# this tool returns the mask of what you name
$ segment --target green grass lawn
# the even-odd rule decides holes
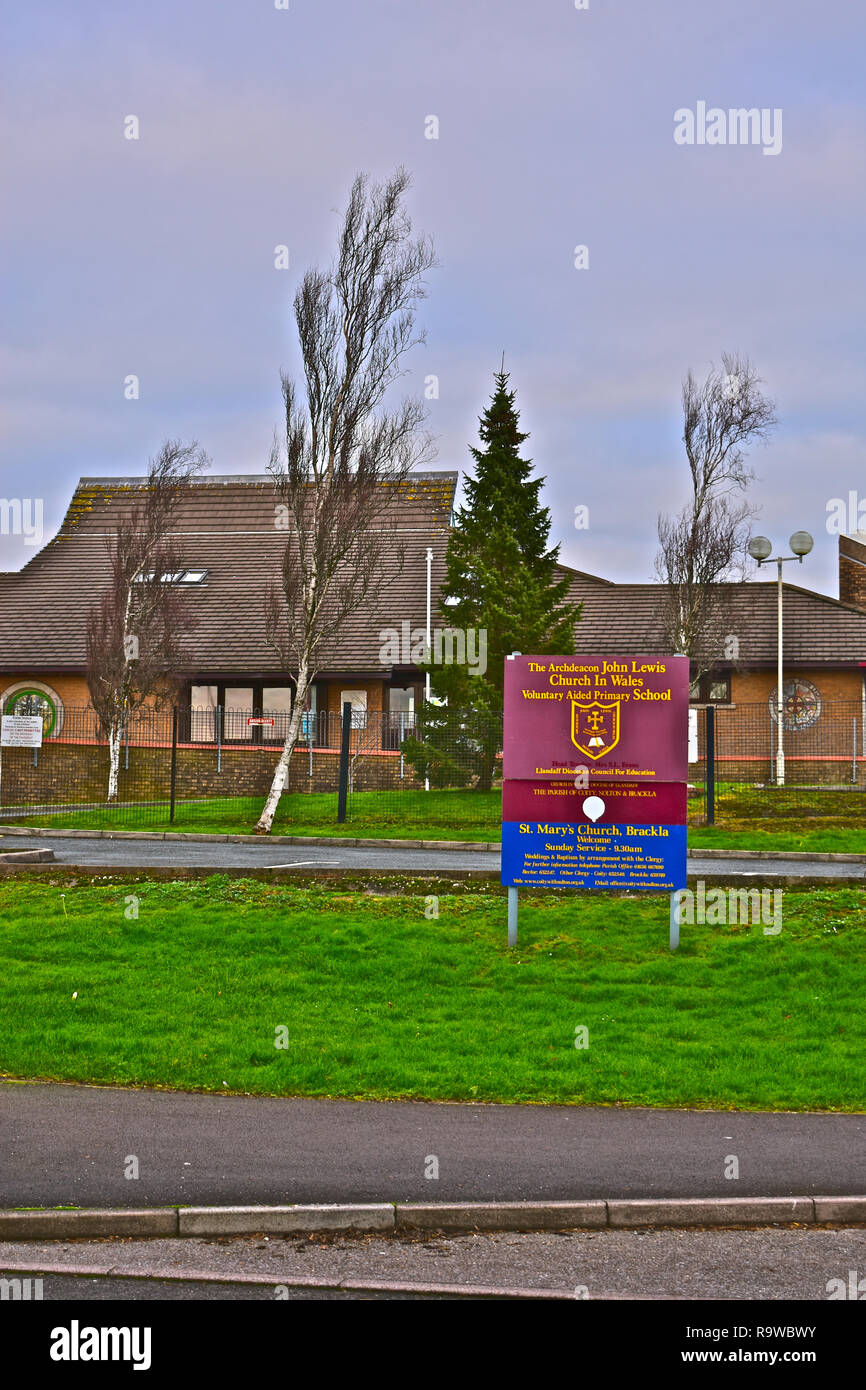
[[[499,841],[501,832],[501,792],[429,791],[355,793],[350,799],[348,820],[341,825],[336,822],[336,793],[296,793],[283,796],[273,830],[274,834],[337,836],[352,838],[386,838]],[[794,825],[789,816],[765,818],[723,801],[719,808],[719,823],[711,827],[701,824],[704,803],[690,800],[689,843],[691,847],[823,851],[866,854],[866,824],[843,815],[806,818]],[[5,819],[0,810],[0,824],[29,825],[51,828],[134,830],[243,834],[252,833],[261,810],[261,801],[249,798],[230,798],[177,805],[175,822],[169,822],[168,806],[83,810],[79,812]]]
[[[716,785],[717,816],[732,820],[753,821],[771,820],[775,823],[790,821],[797,824],[805,820],[843,818],[866,827],[866,797],[862,786],[828,787],[789,783],[782,787],[723,782]],[[704,786],[698,782],[693,801],[700,804],[705,798]]]
[[[427,919],[423,896],[352,893],[221,878],[171,883],[100,881],[79,886],[54,879],[0,878],[0,1065],[3,1075],[258,1094],[787,1109],[862,1109],[864,1100],[864,893],[852,889],[785,892],[782,933],[766,937],[760,924],[729,927],[683,924],[681,950],[669,953],[667,896],[523,894],[518,951],[505,947],[505,896],[481,889],[438,898],[439,917]],[[589,1048],[575,1048],[575,1029],[589,1029]],[[287,1029],[288,1049],[274,1046],[280,1027]]]
[[[354,792],[349,799],[347,822],[337,824],[337,793],[284,793],[273,826],[273,834],[430,839],[499,840],[501,827],[501,791],[482,793],[462,790]],[[170,822],[168,805],[86,809],[76,812],[4,819],[0,811],[0,823],[74,829],[117,829],[244,834],[252,833],[262,810],[263,798],[227,798],[177,804],[174,823]]]
[[[751,850],[804,851],[866,854],[866,827],[831,821],[813,823],[804,822],[796,829],[789,824],[777,825],[753,824],[748,827],[739,823],[710,826],[701,825],[689,826],[688,835],[689,848],[707,848]]]

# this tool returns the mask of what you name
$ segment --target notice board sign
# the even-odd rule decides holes
[[[0,746],[12,747],[42,748],[43,716],[3,715],[0,719]]]
[[[530,656],[509,657],[505,664],[505,720],[503,754],[503,779],[560,779],[586,766],[590,780],[679,783],[687,781],[689,658],[640,655],[632,657]]]
[[[674,891],[685,886],[686,825],[554,824],[534,821],[521,823],[502,823],[503,882],[513,886],[536,886],[548,884],[587,889]]]
[[[503,774],[502,882],[510,887],[550,884],[582,888],[639,889],[672,892],[686,885],[689,662],[684,656],[514,656],[506,659]]]
[[[621,782],[593,781],[591,788],[576,789],[575,782],[583,779],[578,776],[569,780],[531,781],[506,781],[503,787],[503,823],[532,820],[586,822],[591,816],[594,824],[634,823],[639,824],[686,824],[687,788],[685,783],[657,783],[636,785]],[[594,799],[587,811],[583,807],[591,795]]]

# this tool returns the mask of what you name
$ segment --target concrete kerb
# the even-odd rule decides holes
[[[709,848],[693,847],[688,850],[688,856],[703,859],[782,860],[810,863],[845,862],[858,863],[866,863],[866,854],[835,852],[766,850],[730,850],[718,848]]]
[[[536,1202],[315,1204],[288,1206],[225,1206],[142,1209],[0,1210],[0,1242],[117,1236],[162,1237],[378,1232],[394,1234],[436,1230],[449,1232],[667,1228],[866,1225],[866,1196],[784,1197],[596,1200]]]
[[[657,1200],[636,1199],[607,1202],[608,1225],[613,1228],[658,1226],[675,1227],[708,1226],[764,1226],[778,1224],[817,1224],[813,1197],[773,1198],[731,1197],[707,1199],[698,1198]]]
[[[245,1207],[241,1206],[178,1208],[178,1234],[182,1236],[253,1234],[261,1232],[267,1234],[318,1233],[339,1231],[362,1232],[395,1231],[395,1206],[391,1203],[372,1204],[314,1204],[302,1206]]]
[[[55,855],[52,849],[42,849],[7,851],[0,852],[0,864],[20,864],[50,862],[55,860]]]
[[[178,1234],[177,1210],[173,1208],[150,1209],[88,1209],[56,1210],[44,1209],[0,1211],[0,1240],[29,1240],[121,1236],[174,1236]]]
[[[402,849],[475,851],[487,853],[500,851],[501,843],[480,841],[355,838],[343,836],[301,836],[237,834],[172,831],[168,832],[55,829],[48,827],[27,827],[0,824],[0,835],[78,839],[142,840],[287,846],[295,845],[308,846],[367,848],[398,848]]]
[[[396,1231],[410,1231],[448,1230],[453,1231],[529,1231],[575,1229],[597,1229],[607,1226],[607,1203],[601,1199],[580,1202],[556,1201],[541,1203],[529,1201],[451,1204],[435,1203],[408,1203],[396,1205]]]

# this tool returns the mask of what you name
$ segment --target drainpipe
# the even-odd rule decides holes
[[[776,770],[776,786],[782,786],[785,782],[784,723],[783,669],[783,587],[782,566],[783,562],[780,557],[777,562],[778,577],[777,582],[777,743]]]
[[[432,572],[433,550],[429,546],[426,551],[427,577],[426,602],[426,633],[427,659],[429,664],[432,647],[431,607],[432,601]],[[428,667],[425,683],[425,699],[429,700],[431,692],[431,675]]]

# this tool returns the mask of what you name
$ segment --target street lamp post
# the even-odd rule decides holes
[[[432,566],[434,555],[432,547],[426,547],[426,652],[427,669],[425,679],[425,701],[429,705],[431,694],[431,680],[430,665],[432,646]],[[425,792],[430,790],[429,774],[425,778]]]
[[[785,759],[783,734],[784,724],[783,671],[783,604],[782,567],[785,562],[796,559],[802,564],[804,556],[812,550],[814,542],[811,535],[804,531],[797,531],[788,539],[792,555],[772,557],[777,565],[777,620],[778,624],[777,647],[777,681],[776,704],[777,734],[776,785],[783,786],[785,782]],[[771,561],[772,544],[766,537],[758,536],[751,540],[748,547],[749,553],[758,562],[758,566]]]

